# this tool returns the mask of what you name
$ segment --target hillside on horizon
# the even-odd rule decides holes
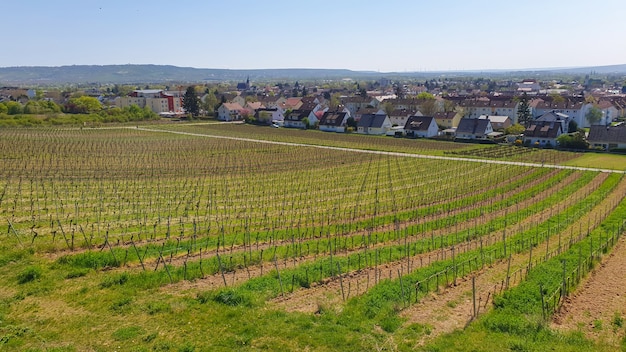
[[[452,76],[500,75],[523,74],[590,74],[626,74],[626,64],[618,65],[571,68],[558,68],[511,70],[477,70],[455,71],[391,72],[359,71],[344,69],[317,69],[297,68],[275,69],[221,69],[182,67],[167,65],[139,64],[127,64],[123,65],[78,65],[51,67],[47,66],[40,66],[0,67],[0,85],[40,85],[97,83],[102,84],[143,84],[148,83],[242,81],[249,77],[253,81],[308,79],[319,80],[333,80],[349,78],[356,79],[375,79],[383,77],[432,77],[441,75]]]

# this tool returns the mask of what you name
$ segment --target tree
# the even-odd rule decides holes
[[[195,87],[189,86],[187,88],[183,98],[183,107],[185,111],[193,116],[198,116],[200,108],[199,100],[197,96],[195,91]]]
[[[340,100],[341,95],[340,93],[336,93],[331,95],[330,102],[329,104],[331,109],[337,109],[339,106],[341,101]]]
[[[213,113],[218,103],[218,100],[216,95],[211,93],[205,95],[204,101],[202,107],[207,113]]]
[[[577,125],[576,121],[573,120],[569,122],[568,127],[568,133],[572,133],[577,131],[578,129],[578,123]]]
[[[419,100],[426,100],[435,99],[435,97],[433,94],[426,92],[421,92],[415,97]]]
[[[30,101],[24,106],[23,111],[26,114],[38,114],[53,113],[57,113],[61,112],[61,108],[55,103],[51,101],[40,100],[38,101]]]
[[[93,113],[98,112],[102,110],[102,106],[100,102],[97,98],[83,95],[78,97],[71,98],[68,102],[65,107],[66,112],[73,113]]]
[[[437,106],[436,101],[433,97],[433,99],[427,99],[423,101],[420,105],[419,110],[423,115],[428,116],[434,116],[434,115],[437,111]]]
[[[569,149],[588,149],[589,145],[584,136],[584,132],[578,132],[570,134],[563,134],[558,137],[557,140],[559,147]]]
[[[357,128],[357,124],[356,120],[352,117],[349,117],[346,121],[346,125],[355,129]]]
[[[308,95],[308,91],[306,87],[304,85],[302,88],[302,97],[306,97]]]
[[[532,119],[528,102],[529,100],[525,91],[521,97],[519,101],[519,105],[517,113],[518,120],[518,124],[522,125],[525,128],[529,127],[530,123]]]
[[[594,125],[598,124],[601,120],[603,115],[601,110],[595,106],[592,106],[588,111],[585,116],[590,125]]]
[[[382,104],[382,109],[385,113],[386,115],[390,117],[393,113],[395,109],[395,107],[391,102],[387,101],[386,102]]]
[[[562,95],[558,94],[550,94],[551,99],[552,97],[552,102],[555,103],[563,103],[565,102],[565,98]]]
[[[7,113],[10,115],[15,115],[20,114],[23,112],[23,108],[21,104],[18,102],[12,101],[8,101],[4,103],[7,109]]]
[[[505,129],[505,133],[511,135],[518,135],[524,132],[526,128],[520,124],[515,124]]]
[[[455,111],[457,106],[455,102],[451,100],[445,99],[444,98],[443,106],[444,112],[450,112]]]

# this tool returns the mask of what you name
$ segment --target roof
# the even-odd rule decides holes
[[[508,120],[510,120],[510,118],[509,116],[505,116],[489,115],[490,116],[484,115],[482,115],[478,118],[481,119],[487,119],[493,123],[504,123]]]
[[[325,112],[321,119],[319,124],[322,125],[331,126],[335,126],[339,127],[343,124],[342,123],[345,118],[347,113],[342,111],[329,111]]]
[[[576,99],[568,98],[561,101],[557,102],[539,99],[533,101],[531,106],[537,109],[546,110],[578,110],[582,108],[585,103],[582,101],[577,101]]]
[[[158,89],[146,89],[142,90],[134,90],[134,92],[144,94],[156,94],[161,92],[164,90]]]
[[[626,124],[616,126],[591,125],[588,136],[588,140],[593,143],[598,143],[599,142],[620,144],[621,143],[626,143]]]
[[[223,103],[222,106],[227,109],[232,111],[233,110],[242,110],[243,108],[239,103],[235,103],[225,102],[227,103]]]
[[[264,108],[264,106],[262,102],[258,101],[256,102],[249,102],[248,101],[247,106],[254,110],[258,110],[259,109]]]
[[[486,119],[478,119],[462,118],[459,123],[456,133],[458,134],[460,133],[478,135],[484,135],[486,132],[489,125],[490,127],[490,121]]]
[[[284,118],[285,120],[290,121],[301,121],[305,118],[309,118],[308,117],[312,111],[310,110],[298,109],[300,110],[294,110],[288,113]]]
[[[553,111],[551,111],[543,114],[536,119],[538,121],[542,121],[551,122],[568,120],[569,119],[569,115]]]
[[[484,99],[479,98],[477,99],[467,99],[459,103],[460,106],[465,107],[485,108],[489,107],[494,108],[515,108],[518,103],[512,100],[508,100]]]
[[[450,120],[454,118],[457,114],[456,112],[452,111],[450,112],[436,112],[433,117],[437,120]]]
[[[388,118],[386,114],[364,114],[358,122],[357,127],[370,128],[382,128],[384,123]]]
[[[404,129],[412,131],[426,131],[434,121],[434,117],[430,116],[410,116],[405,125]]]
[[[562,124],[557,121],[537,121],[532,122],[530,126],[525,130],[524,135],[526,137],[556,138],[562,133]]]

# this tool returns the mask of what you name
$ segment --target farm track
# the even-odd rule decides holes
[[[341,281],[334,279],[321,286],[315,286],[309,289],[302,289],[284,298],[278,298],[274,300],[289,311],[314,312],[317,308],[314,303],[324,298],[335,297],[335,300],[341,299]],[[486,244],[497,242],[502,236],[502,231],[500,230],[473,240],[447,247],[444,254],[440,256],[441,249],[416,255],[410,260],[419,264],[411,265],[412,268],[423,267],[422,263],[428,265],[434,260],[451,256],[452,247],[456,247],[456,253],[463,253],[472,249],[476,249],[481,241],[488,243]],[[549,208],[545,209],[538,214],[534,214],[523,220],[526,224],[545,222],[553,212],[557,213],[558,209],[596,188],[605,180],[608,174],[599,174],[594,180],[562,201]],[[370,286],[369,281],[376,269],[369,269],[361,272],[354,272],[342,279],[345,290],[346,285],[361,288]],[[407,265],[407,259],[385,264],[381,272],[390,274],[386,278],[393,278],[395,273],[399,271],[404,273]],[[355,295],[362,294],[367,290],[357,290]],[[512,231],[519,226],[516,224],[507,229]]]
[[[485,213],[479,217],[462,222],[455,225],[455,231],[462,231],[483,224],[517,209],[525,207],[549,196],[553,190],[549,189],[543,192],[523,201],[497,211]],[[441,213],[435,216],[413,221],[402,223],[401,226],[408,226],[445,218],[470,210],[479,208],[489,204],[489,200],[475,203],[471,207],[466,207],[447,213]],[[250,278],[260,276],[261,272],[260,266],[250,266],[244,270],[243,268],[227,273],[233,277],[231,284],[237,283]],[[551,172],[510,192],[506,195],[502,195],[500,201],[508,198],[538,184],[555,175]],[[190,255],[182,255],[166,259],[169,265],[180,266],[189,260],[199,259],[199,253]],[[285,269],[290,262],[294,266],[301,263],[309,262],[316,259],[318,255],[309,255],[282,261]],[[442,228],[427,234],[422,234],[410,237],[412,241],[424,239],[432,235],[443,235],[449,232],[450,228]],[[231,255],[247,251],[250,246],[235,246],[232,251],[228,249],[219,251],[221,256],[227,258]],[[557,187],[563,187],[575,181],[582,173],[573,173],[559,183]],[[368,230],[364,230],[344,235],[336,236],[343,239],[360,237],[368,234]],[[340,257],[349,255],[364,249],[360,247],[340,252],[333,255]],[[367,248],[375,250],[394,243],[390,241],[373,244]],[[480,239],[456,245],[464,248],[479,244]],[[202,259],[212,258],[216,255],[216,251],[203,252]],[[265,250],[273,248],[274,244],[265,243],[259,244],[258,249]],[[395,225],[391,224],[373,230],[380,231],[393,230]],[[122,270],[130,268],[140,268],[139,263],[135,263],[119,269]],[[497,235],[483,237],[492,242],[497,240]],[[149,261],[144,261],[146,265],[154,264],[158,259],[154,258]],[[222,275],[216,274],[218,283],[223,284]],[[292,241],[283,241],[279,245],[290,245]],[[603,180],[604,175],[596,177]],[[253,245],[254,250],[257,250],[257,246]],[[394,241],[401,241],[400,238]],[[596,180],[593,182],[602,182]]]
[[[440,294],[431,293],[418,304],[412,306],[402,312],[402,316],[408,319],[405,324],[418,323],[428,325],[431,330],[431,334],[422,336],[421,344],[432,338],[465,327],[472,318],[473,309],[472,292],[472,283],[469,276],[457,281],[457,285],[446,286]],[[483,313],[491,309],[490,300],[495,292],[503,290],[509,266],[508,260],[502,260],[473,274],[475,279],[476,296],[478,297],[479,313]],[[605,211],[619,202],[626,194],[626,179],[622,179],[619,185],[610,195],[579,219],[560,233],[576,239],[587,230],[587,225],[591,231],[598,226],[610,212]],[[510,272],[520,272],[519,280],[512,280],[508,282],[508,288],[514,287],[520,282],[523,270],[527,270],[529,262],[529,251],[524,251],[511,256]],[[546,253],[542,251],[560,253],[562,244],[557,241],[548,241],[548,247],[538,244],[535,258],[540,257]],[[617,271],[613,271],[613,276],[609,276],[609,280],[614,280],[626,263],[626,248],[625,237],[620,239],[622,245],[620,257],[614,261],[618,262]],[[620,282],[617,293],[620,289],[622,293],[621,299],[617,301],[621,306],[611,306],[622,308],[622,313],[626,314],[622,307],[626,307],[626,278],[619,273]],[[605,290],[610,298],[620,297],[619,292],[616,296],[614,290]],[[593,306],[595,292],[585,301]],[[601,288],[611,286],[611,281],[607,281]],[[603,303],[614,303],[608,299],[604,299]],[[615,249],[610,256],[614,257]],[[595,284],[589,287],[598,288]],[[554,321],[561,321],[560,317]],[[557,234],[551,236],[553,239]]]

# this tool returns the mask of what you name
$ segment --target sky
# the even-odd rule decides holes
[[[150,0],[30,0],[26,1],[4,1],[0,7],[3,15],[0,24],[3,35],[3,51],[0,55],[0,67],[129,64],[158,64],[200,68],[251,69],[286,68],[327,68],[387,72],[441,71],[578,67],[626,64],[626,0],[526,0],[522,1],[452,0],[314,0]]]

